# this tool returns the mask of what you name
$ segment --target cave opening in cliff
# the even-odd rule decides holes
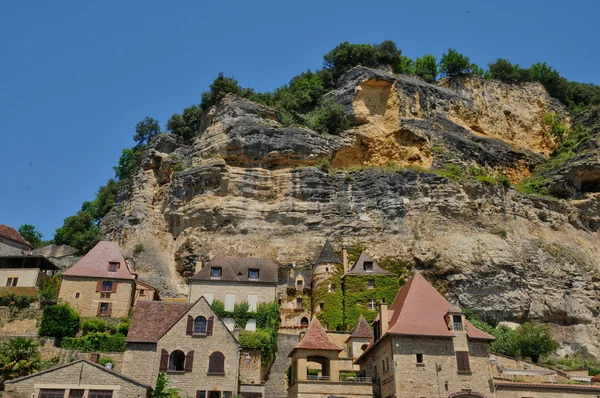
[[[595,193],[600,192],[600,175],[599,177],[591,179],[582,180],[581,183],[581,188],[580,188],[582,193]]]

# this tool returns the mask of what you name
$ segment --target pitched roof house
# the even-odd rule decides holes
[[[92,362],[85,360],[79,360],[23,377],[11,380],[5,382],[4,397],[11,398],[54,398],[75,397],[98,398],[138,398],[147,396],[151,389],[148,384],[144,384]]]
[[[42,281],[48,279],[60,270],[58,267],[43,256],[25,255],[10,255],[8,256],[0,256],[0,294],[12,293],[19,295],[23,294],[33,296],[37,296],[37,289]]]
[[[344,275],[344,277],[348,275],[381,275],[394,276],[391,272],[387,271],[382,268],[373,260],[369,257],[367,253],[363,251],[360,256],[351,268]]]
[[[123,317],[128,315],[133,303],[137,276],[129,267],[122,255],[119,246],[116,242],[101,241],[93,248],[71,268],[63,273],[63,279],[60,290],[59,299],[70,304],[84,317],[100,316],[115,317]]]
[[[418,272],[401,288],[389,309],[386,304],[381,304],[379,316],[374,323],[374,340],[357,361],[365,374],[379,379],[381,383],[375,385],[375,392],[383,396],[435,396],[442,390],[454,397],[472,395],[462,395],[461,391],[467,390],[485,396],[491,393],[491,376],[489,370],[489,356],[486,345],[495,338],[472,326],[467,320],[459,307],[453,306]],[[411,378],[411,383],[404,382],[407,378]]]
[[[141,301],[136,305],[127,339],[127,347],[123,363],[123,373],[146,383],[154,383],[160,371],[164,371],[171,378],[170,387],[181,388],[181,395],[201,398],[230,397],[237,394],[239,370],[239,342],[214,312],[205,298],[201,297],[193,303],[174,303],[158,301]]]
[[[358,321],[352,333],[345,342],[348,346],[348,351],[350,358],[355,359],[359,358],[362,354],[368,347],[372,340],[374,336],[373,331],[371,327],[365,318],[361,313],[358,320]]]
[[[219,300],[225,304],[225,310],[232,311],[236,303],[247,302],[250,307],[250,311],[255,311],[258,304],[276,301],[276,292],[278,280],[278,274],[277,265],[269,258],[251,258],[227,257],[219,253],[197,273],[189,279],[189,300],[194,301],[201,297],[205,297],[211,305],[213,300]],[[246,325],[251,331],[255,323],[251,321]],[[227,325],[232,329],[234,324],[227,318]]]
[[[0,255],[23,255],[28,253],[32,248],[30,244],[12,227],[8,226],[4,224],[0,224]]]

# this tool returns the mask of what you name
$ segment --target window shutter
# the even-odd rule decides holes
[[[101,303],[98,303],[97,314],[98,315],[100,315],[101,309]]]
[[[112,289],[111,293],[116,293],[117,291],[118,282],[114,281],[112,284]]]
[[[208,318],[207,327],[207,332],[206,330],[207,336],[211,336],[213,331],[214,316],[212,316]]]
[[[112,310],[112,303],[108,303],[108,307],[107,314],[105,314],[109,317],[111,316]]]
[[[457,364],[459,373],[460,372],[466,372],[470,371],[469,359],[468,352],[456,352]]]
[[[187,372],[191,372],[193,368],[194,351],[193,350],[189,352],[188,352],[185,358],[184,370]]]
[[[96,292],[101,292],[102,288],[102,281],[100,280],[97,281]]]
[[[166,350],[162,349],[161,353],[161,357],[160,362],[159,371],[166,371],[168,367],[169,355],[169,354]]]
[[[190,315],[188,315],[187,320],[187,325],[186,334],[189,335],[193,334],[193,325],[194,321],[192,316]]]

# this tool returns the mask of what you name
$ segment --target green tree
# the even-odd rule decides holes
[[[64,221],[63,226],[57,229],[54,236],[54,241],[56,245],[68,245],[77,248],[81,254],[85,254],[100,241],[100,232],[99,228],[94,222],[95,220],[93,216],[84,211],[79,211],[76,215],[68,217]]]
[[[471,63],[469,57],[459,53],[454,48],[449,48],[447,52],[442,55],[440,62],[440,73],[447,76],[461,76],[480,72],[479,67],[476,65]]]
[[[17,337],[5,342],[0,345],[0,380],[2,383],[8,380],[28,375],[40,370],[41,366],[40,354],[38,348],[38,344],[31,339],[21,337]]]
[[[38,231],[34,225],[28,224],[22,224],[18,229],[19,234],[27,241],[29,242],[34,249],[42,246],[42,238],[43,237],[42,233]]]
[[[167,130],[173,134],[181,137],[185,140],[189,140],[195,136],[200,130],[201,110],[197,105],[192,105],[192,106],[185,108],[182,114],[175,114],[167,121]]]
[[[401,62],[401,50],[397,48],[396,44],[390,40],[386,40],[381,43],[374,46],[375,51],[377,59],[377,66],[389,68],[395,73],[399,73],[399,66]]]
[[[322,101],[318,107],[308,115],[308,124],[310,128],[321,133],[338,134],[349,128],[351,124],[349,116],[347,115],[343,106],[330,99]]]
[[[80,318],[76,311],[67,304],[62,305],[55,305],[44,308],[38,334],[41,336],[49,336],[61,339],[64,337],[74,337],[79,330],[80,324]]]
[[[564,78],[552,67],[545,62],[541,63],[539,62],[532,65],[530,68],[532,80],[542,83],[551,96],[560,100],[564,104],[569,104],[569,86],[568,81]]]
[[[226,94],[231,93],[238,95],[244,94],[243,89],[233,77],[225,77],[222,71],[215,80],[211,84],[208,91],[203,92],[201,96],[201,103],[200,105],[203,110],[217,104],[224,98]]]
[[[488,74],[489,78],[494,79],[500,80],[504,82],[510,83],[514,83],[520,81],[520,77],[519,75],[518,68],[506,59],[499,58],[495,62],[488,65]]]
[[[151,140],[157,135],[161,133],[160,126],[158,121],[150,117],[146,116],[144,119],[136,124],[136,133],[133,138],[138,146],[148,145]]]
[[[558,344],[553,338],[549,326],[535,322],[526,322],[516,329],[516,340],[519,351],[522,357],[529,357],[534,363],[538,362],[540,356],[544,356],[553,352],[558,348]]]
[[[378,65],[377,53],[374,47],[368,44],[352,44],[348,42],[343,42],[328,53],[324,55],[324,67],[330,70],[334,80],[337,80],[340,76],[354,67],[360,65],[368,67],[377,67]]]
[[[133,174],[141,162],[141,159],[145,150],[147,146],[143,145],[131,148],[127,148],[123,149],[117,165],[113,167],[115,174],[116,178],[120,181],[129,179]]]
[[[50,305],[56,305],[58,298],[59,293],[62,280],[62,276],[60,273],[49,278],[42,279],[40,283],[40,288],[38,292],[40,304],[44,307]]]
[[[397,73],[408,74],[412,75],[415,74],[415,63],[412,59],[407,56],[400,56],[400,61],[396,67],[396,71]]]
[[[172,388],[168,387],[171,379],[167,378],[164,372],[160,372],[157,378],[156,384],[153,390],[150,395],[151,398],[179,398],[179,388]]]
[[[435,56],[431,54],[427,54],[422,57],[416,59],[415,66],[415,74],[420,77],[424,79],[426,82],[431,83],[435,82],[438,74],[437,64],[437,60]]]

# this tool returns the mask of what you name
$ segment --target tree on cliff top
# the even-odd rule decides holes
[[[333,78],[336,79],[354,67],[360,65],[373,68],[382,67],[386,67],[391,68],[393,72],[398,73],[401,67],[401,52],[393,41],[387,40],[375,45],[365,44],[352,44],[348,42],[344,42],[340,44],[324,56],[324,67],[332,72]]]
[[[57,229],[54,238],[55,245],[68,245],[77,248],[81,254],[85,254],[100,241],[100,232],[99,228],[94,222],[94,216],[85,211],[79,211],[76,215],[68,217],[65,220],[63,226]]]
[[[481,74],[484,72],[475,64],[471,63],[469,57],[466,56],[458,52],[453,48],[449,48],[447,52],[442,55],[439,69],[441,74],[448,76],[462,76],[472,74]]]
[[[224,98],[226,94],[231,93],[242,96],[244,90],[233,77],[225,77],[223,72],[220,72],[215,80],[211,84],[208,91],[203,92],[201,96],[201,102],[200,106],[202,110],[204,110],[218,103]]]
[[[42,243],[42,237],[43,237],[42,233],[38,231],[34,225],[28,224],[22,224],[18,229],[19,234],[27,241],[31,244],[32,248],[36,248],[41,247]]]
[[[146,116],[143,120],[136,124],[136,132],[133,138],[137,145],[137,146],[148,145],[151,140],[157,135],[161,133],[160,125],[158,121],[150,117]]]

